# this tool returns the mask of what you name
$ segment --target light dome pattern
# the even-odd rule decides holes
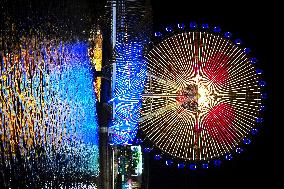
[[[230,153],[238,147],[246,140],[253,128],[255,128],[259,119],[259,114],[262,104],[260,79],[254,64],[256,59],[249,55],[249,49],[239,46],[239,41],[234,43],[228,39],[232,36],[228,32],[223,36],[218,33],[210,32],[206,30],[200,31],[194,30],[173,35],[163,40],[151,49],[147,57],[148,61],[148,76],[144,91],[140,122],[140,129],[153,144],[165,153],[173,157],[191,161],[200,160],[211,160]],[[158,32],[156,36],[162,35]]]

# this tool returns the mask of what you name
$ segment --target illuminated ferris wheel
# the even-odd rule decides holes
[[[262,78],[262,70],[256,67],[257,59],[251,56],[250,49],[243,47],[240,39],[233,39],[230,32],[221,33],[221,29],[217,27],[210,29],[206,23],[198,29],[196,23],[191,23],[188,31],[184,24],[178,24],[177,32],[173,32],[174,28],[166,27],[165,35],[156,31],[155,36],[161,40],[150,50],[147,57],[148,63],[148,74],[144,92],[142,98],[143,102],[141,110],[140,129],[149,141],[163,153],[185,162],[192,161],[207,161],[224,157],[230,159],[234,153],[239,153],[243,151],[242,145],[250,143],[250,136],[256,133],[259,123],[263,121],[261,113],[264,108],[263,101],[267,94],[261,92],[266,83]]]

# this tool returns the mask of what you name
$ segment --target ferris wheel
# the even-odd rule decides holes
[[[239,153],[243,151],[242,145],[250,143],[250,137],[257,132],[259,123],[263,122],[262,111],[265,107],[263,102],[267,94],[262,92],[266,83],[262,78],[263,71],[257,67],[257,59],[251,55],[250,48],[243,47],[241,39],[232,39],[232,33],[228,32],[222,33],[219,27],[208,28],[208,24],[202,24],[199,29],[196,23],[190,23],[188,28],[183,24],[178,24],[178,28],[167,27],[164,33],[156,32],[155,36],[158,40],[148,54],[147,80],[142,98],[141,118],[139,128],[148,140],[162,153],[185,162],[204,162],[224,157],[231,158],[234,153]]]

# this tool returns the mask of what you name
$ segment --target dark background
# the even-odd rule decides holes
[[[276,70],[281,71],[279,68],[280,46],[281,36],[277,37],[279,33],[280,16],[279,5],[272,2],[254,3],[235,1],[219,2],[213,1],[209,4],[203,1],[171,0],[173,1],[152,0],[154,28],[157,32],[169,24],[183,23],[187,24],[192,21],[199,23],[207,23],[211,26],[220,26],[223,32],[228,31],[232,32],[234,37],[241,38],[246,46],[251,48],[253,55],[257,57],[259,61],[258,66],[264,70],[264,78],[267,83],[265,90],[268,94],[268,98],[265,102],[267,108],[264,115],[265,120],[261,127],[257,136],[253,138],[251,143],[240,156],[236,157],[232,161],[223,162],[220,168],[211,168],[208,170],[200,170],[194,171],[187,169],[179,169],[175,167],[167,167],[164,160],[158,161],[150,160],[149,177],[149,189],[159,188],[164,189],[206,189],[210,188],[214,189],[237,188],[243,189],[252,188],[281,188],[280,181],[281,164],[280,143],[281,125],[276,114],[277,110],[281,107],[280,102],[276,96],[276,88],[283,79]],[[279,108],[276,110],[276,102]]]

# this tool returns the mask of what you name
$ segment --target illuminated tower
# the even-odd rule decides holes
[[[141,184],[142,159],[141,147],[132,145],[137,133],[139,117],[139,111],[141,104],[141,96],[144,89],[144,84],[146,80],[146,62],[144,56],[148,48],[149,38],[151,31],[151,10],[148,0],[114,0],[107,3],[108,10],[102,27],[104,39],[109,38],[109,41],[104,40],[103,50],[109,55],[107,56],[103,55],[104,64],[101,73],[106,75],[109,79],[108,85],[111,93],[105,101],[100,101],[111,111],[111,117],[106,127],[101,130],[103,137],[101,138],[103,146],[109,144],[111,146],[105,146],[101,152],[101,170],[102,188],[124,188],[131,184],[136,184],[139,188]]]

